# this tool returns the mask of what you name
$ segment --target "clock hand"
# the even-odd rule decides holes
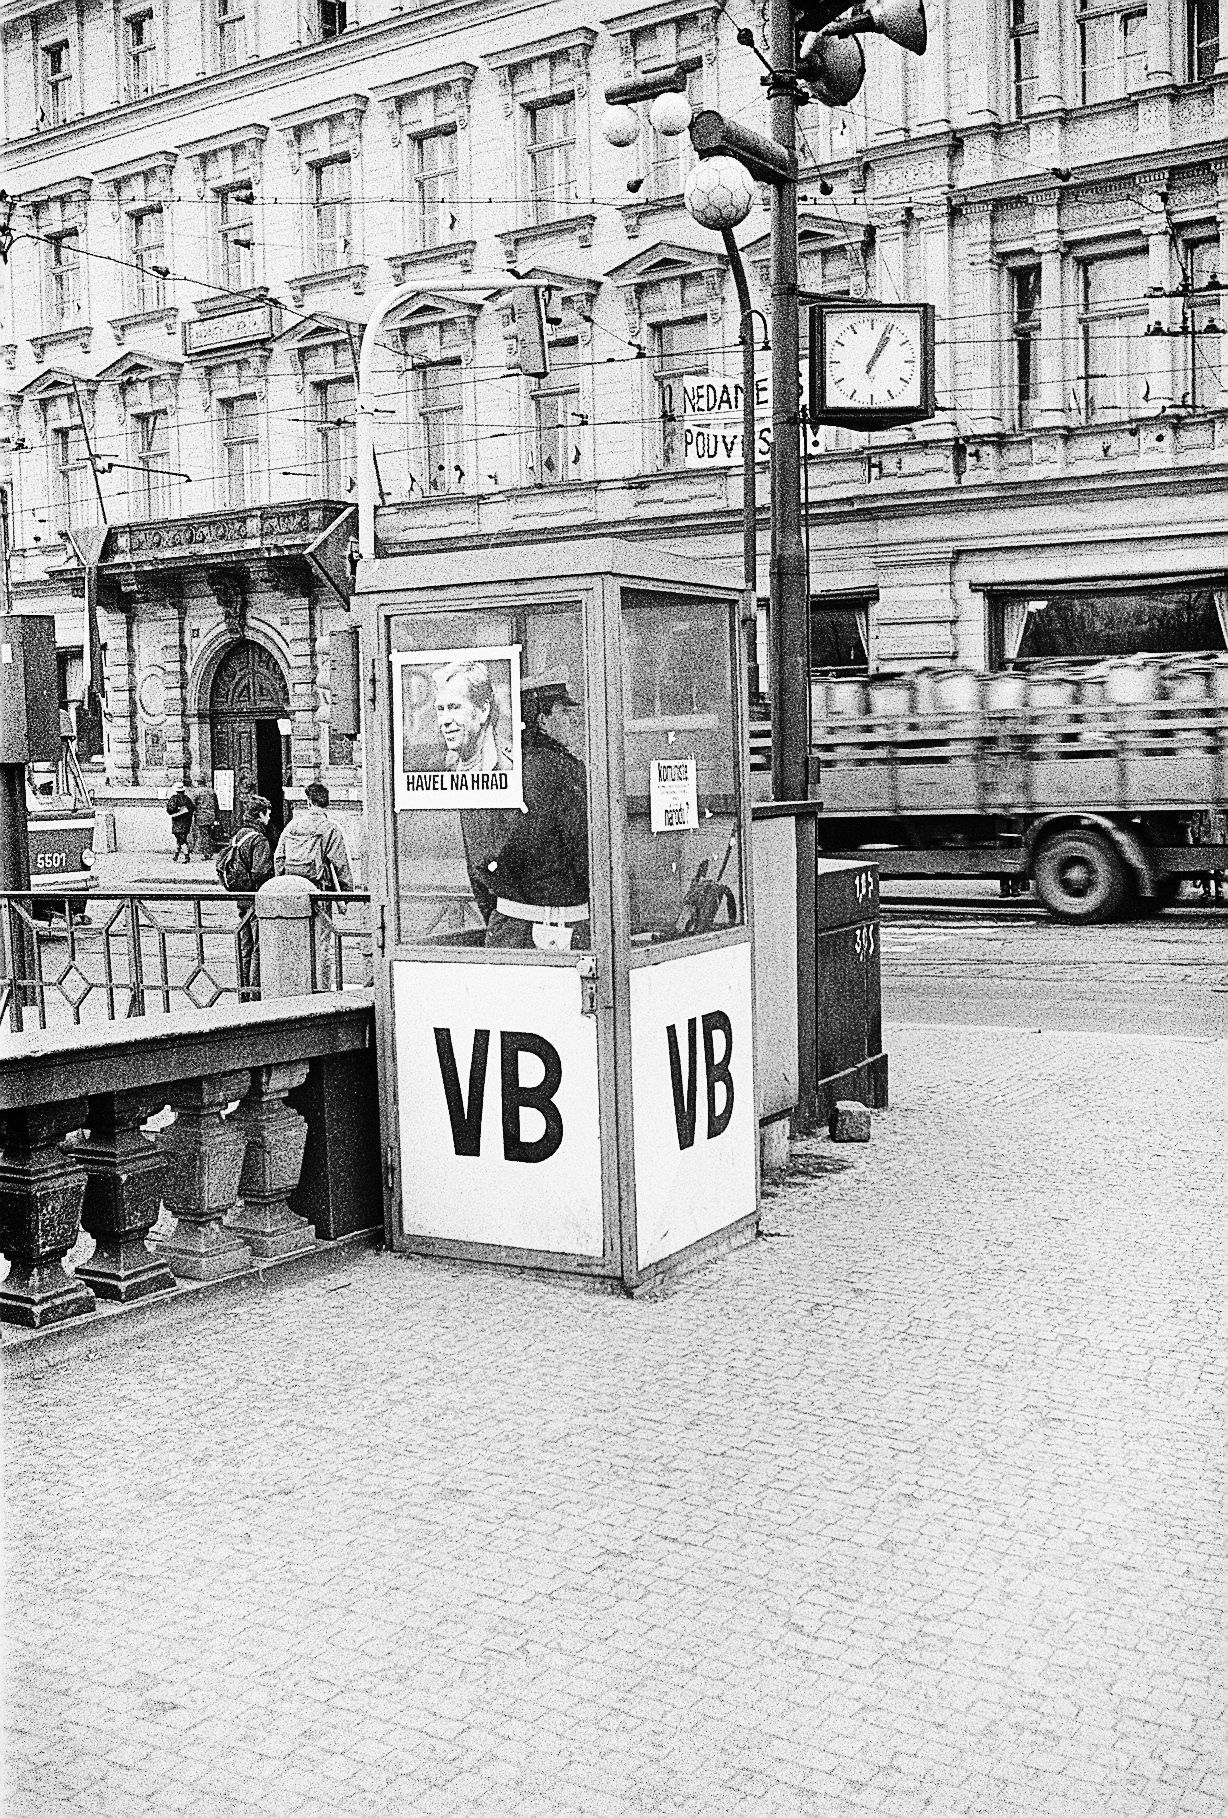
[[[868,378],[890,339],[890,327],[883,330],[867,364],[865,376]]]

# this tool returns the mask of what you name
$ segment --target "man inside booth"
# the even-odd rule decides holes
[[[474,897],[486,925],[484,945],[493,949],[535,948],[550,952],[590,947],[587,783],[584,765],[570,747],[582,742],[581,705],[571,696],[567,671],[556,670],[525,678],[521,684],[523,810],[474,810],[461,812],[469,876]]]

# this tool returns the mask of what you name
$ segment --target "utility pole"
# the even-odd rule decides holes
[[[801,522],[799,439],[799,329],[796,149],[796,20],[794,0],[769,0],[770,53],[773,72],[768,87],[772,136],[788,157],[792,170],[772,186],[771,204],[772,482],[769,621],[773,659],[773,708],[779,716],[779,731],[773,742],[773,796],[779,801],[805,801],[809,788],[809,608],[807,564]]]

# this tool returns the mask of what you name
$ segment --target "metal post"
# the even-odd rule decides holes
[[[771,246],[773,419],[770,602],[772,651],[773,793],[777,800],[807,800],[809,781],[809,745],[808,602],[805,552],[801,532],[799,437],[799,361],[797,207],[797,179],[787,175],[773,185]],[[795,69],[795,12],[793,0],[770,0],[771,59],[776,79],[770,90],[773,138],[791,155],[796,151],[796,98],[789,85]]]
[[[732,229],[726,228],[721,231],[726,254],[729,259],[740,309],[743,376],[743,510],[744,578],[743,624],[747,647],[749,693],[752,700],[759,695],[757,643],[757,564],[756,425],[754,315],[746,272]]]

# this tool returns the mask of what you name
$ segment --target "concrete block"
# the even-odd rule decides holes
[[[837,1142],[869,1142],[871,1134],[871,1114],[869,1108],[857,1101],[841,1100],[836,1103],[829,1120],[829,1137]]]
[[[784,1173],[788,1166],[790,1147],[790,1120],[787,1116],[760,1122],[760,1163],[761,1175],[766,1179],[775,1178]]]

